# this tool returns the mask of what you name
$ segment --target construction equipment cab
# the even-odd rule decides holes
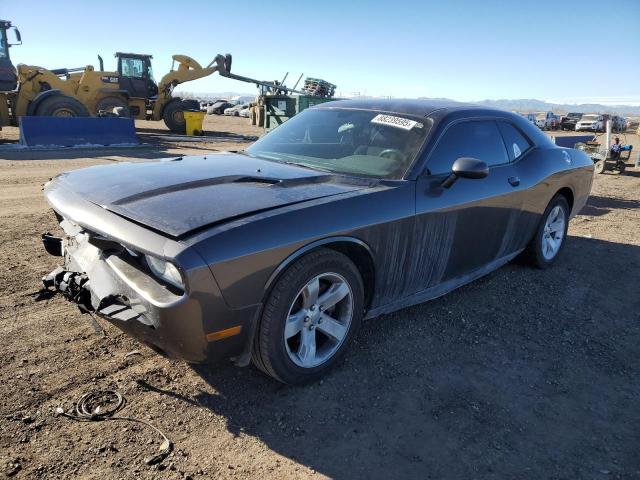
[[[149,99],[156,97],[158,93],[158,86],[154,79],[151,62],[152,56],[150,55],[118,52],[115,55],[118,60],[119,85],[120,89],[127,91],[130,97]]]
[[[12,26],[11,22],[3,20],[0,20],[0,91],[4,92],[16,90],[17,84],[17,75],[16,70],[10,58],[9,49],[11,45],[17,45],[21,44],[21,38],[20,33],[17,28]],[[7,32],[11,31],[12,29],[17,43],[10,43]]]

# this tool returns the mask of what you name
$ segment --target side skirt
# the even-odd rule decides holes
[[[495,260],[480,268],[466,275],[452,279],[406,297],[403,297],[395,301],[375,308],[368,311],[365,315],[365,319],[371,319],[381,315],[391,313],[401,309],[429,301],[442,296],[454,290],[494,271],[498,269],[510,261],[525,249],[521,249],[516,252]]]

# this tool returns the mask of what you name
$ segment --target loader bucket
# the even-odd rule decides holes
[[[58,117],[36,116],[24,116],[20,119],[20,144],[27,146],[54,146],[63,147],[86,146],[113,146],[139,143],[135,131],[134,120],[130,118],[108,117]]]

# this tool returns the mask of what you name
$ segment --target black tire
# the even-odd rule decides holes
[[[263,372],[281,382],[288,384],[305,384],[319,379],[342,358],[360,328],[363,315],[364,287],[358,269],[348,257],[338,252],[327,249],[318,249],[302,257],[289,267],[275,284],[265,304],[262,316],[255,334],[251,360]],[[340,275],[349,285],[353,301],[351,321],[346,334],[334,353],[322,363],[311,368],[301,367],[290,358],[284,336],[285,322],[290,312],[290,308],[304,286],[315,277],[329,272]]]
[[[120,117],[130,117],[131,115],[129,107],[127,102],[124,98],[116,96],[108,96],[99,100],[96,104],[95,113],[97,114],[101,111],[115,114]],[[119,110],[114,110],[117,108]]]
[[[256,113],[256,125],[260,127],[264,127],[265,123],[265,114],[264,107],[258,105],[257,109],[258,109]]]
[[[40,116],[69,117],[87,117],[90,115],[88,109],[78,100],[72,97],[64,95],[53,95],[43,100],[37,108],[35,115]]]
[[[565,196],[558,194],[551,200],[542,216],[537,229],[533,237],[521,255],[521,259],[533,266],[541,269],[545,269],[552,265],[557,259],[564,247],[569,221],[569,206]],[[555,207],[559,207],[563,210],[565,223],[561,241],[558,249],[555,253],[552,258],[547,258],[543,253],[543,237],[545,234],[545,226],[548,218]]]
[[[163,119],[166,125],[172,132],[176,133],[185,134],[186,132],[186,123],[183,112],[186,110],[181,100],[179,99],[174,99],[166,105],[163,111]]]

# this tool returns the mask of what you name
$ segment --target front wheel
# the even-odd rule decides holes
[[[174,98],[165,105],[162,116],[166,126],[174,133],[186,134],[186,121],[184,117],[184,111],[200,111],[200,106],[198,101],[191,99],[182,100],[179,98]]]
[[[564,244],[567,232],[570,212],[567,200],[563,195],[558,194],[551,201],[543,214],[541,221],[535,234],[523,253],[524,259],[533,266],[543,269],[548,268],[557,258]]]
[[[289,267],[275,285],[264,307],[264,311],[255,337],[252,358],[254,364],[265,373],[284,383],[291,384],[304,384],[318,379],[337,363],[344,354],[359,329],[362,320],[364,291],[362,280],[357,268],[349,258],[342,254],[329,249],[320,249],[306,255]]]
[[[123,98],[116,96],[107,96],[98,101],[95,108],[96,114],[100,113],[101,111],[110,114],[115,114],[119,117],[130,117],[131,113],[126,100]]]

